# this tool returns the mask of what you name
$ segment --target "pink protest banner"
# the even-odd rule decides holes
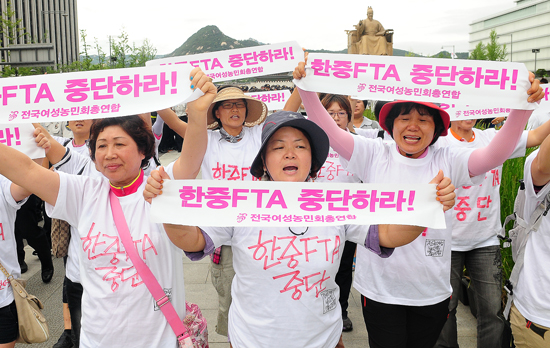
[[[188,180],[165,180],[163,194],[152,201],[151,221],[161,223],[169,223],[196,226],[281,226],[310,226],[335,225],[402,224],[417,225],[440,229],[445,228],[445,219],[442,207],[436,200],[435,185],[318,183],[264,182]]]
[[[246,95],[250,96],[259,100],[260,100],[266,104],[269,111],[282,110],[289,98],[291,94],[290,90],[279,90],[259,92],[246,93]]]
[[[118,69],[30,76],[0,79],[0,123],[9,124],[68,121],[123,116],[159,110],[197,98],[200,91],[194,94],[190,88],[189,74],[193,67],[180,65]]]
[[[45,157],[45,151],[37,146],[33,136],[34,128],[31,124],[21,124],[17,125],[13,124],[0,124],[0,143],[13,148],[25,154],[33,159]]]
[[[469,60],[360,55],[328,54],[310,53],[306,70],[306,77],[293,82],[300,88],[310,91],[350,95],[358,99],[427,101],[446,104],[456,112],[473,109],[510,108],[530,110],[536,106],[527,102],[527,91],[530,86],[527,69],[524,64],[516,63]]]
[[[305,60],[303,51],[296,41],[238,49],[219,51],[208,53],[184,56],[171,57],[147,61],[146,66],[167,65],[182,65],[186,66],[199,67],[216,82],[226,81],[293,71],[298,62]]]

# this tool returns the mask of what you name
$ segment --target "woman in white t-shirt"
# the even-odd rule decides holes
[[[327,132],[332,146],[340,155],[346,169],[359,177],[365,183],[417,183],[426,182],[440,170],[450,177],[455,185],[465,186],[479,184],[485,172],[505,161],[512,152],[532,111],[513,111],[508,122],[487,147],[479,149],[465,149],[449,148],[435,149],[431,146],[439,137],[447,134],[450,118],[446,111],[431,103],[400,101],[387,103],[382,109],[380,115],[380,126],[394,137],[395,144],[384,144],[381,139],[370,139],[352,136],[337,127],[319,101],[316,94],[298,89],[309,117]],[[433,347],[447,318],[449,299],[452,292],[450,281],[451,255],[451,230],[427,229],[419,238],[398,250],[388,259],[374,258],[363,248],[358,248],[354,286],[362,295],[363,314],[369,335],[369,347]],[[531,102],[540,100],[544,94],[531,74],[532,87],[527,91]],[[305,62],[300,62],[294,73],[294,79],[305,77]],[[446,214],[447,226],[451,226],[451,214]]]
[[[193,261],[213,252],[215,247],[231,241],[236,274],[232,286],[233,301],[229,313],[229,335],[232,346],[237,348],[304,347],[335,348],[340,340],[342,328],[341,314],[338,301],[339,291],[335,278],[342,252],[342,241],[352,240],[365,246],[378,257],[388,257],[391,252],[383,247],[393,248],[408,243],[421,233],[423,227],[385,225],[375,226],[270,227],[200,227],[165,225],[166,231],[173,242],[186,251]],[[251,165],[251,172],[257,179],[272,181],[306,182],[315,177],[325,160],[329,148],[327,136],[322,129],[298,113],[283,111],[268,116],[262,134],[262,145]],[[152,198],[162,191],[162,179],[168,179],[174,174],[170,165],[166,171],[153,172],[148,181],[145,197]],[[446,177],[440,184],[440,192],[447,209],[454,205],[454,188]]]
[[[151,270],[163,289],[167,292],[179,317],[184,318],[186,311],[183,278],[182,252],[171,243],[160,224],[152,224],[149,219],[150,205],[143,200],[142,194],[145,184],[143,171],[154,151],[154,137],[143,121],[137,115],[99,120],[92,126],[90,141],[91,157],[97,168],[106,178],[94,178],[49,171],[35,164],[23,154],[0,143],[0,173],[34,193],[48,203],[47,212],[53,217],[65,220],[77,228],[80,241],[79,250],[80,274],[84,292],[82,300],[82,321],[80,347],[177,347],[178,343],[175,335],[125,251],[114,223],[110,202],[110,192],[114,193],[119,201],[133,241],[139,255]],[[197,68],[191,72],[192,88],[199,88],[206,94],[188,105],[193,119],[205,119],[207,109],[216,94],[215,87],[204,73]],[[194,166],[192,151],[183,148],[184,159],[190,159],[188,163],[181,163],[182,167]],[[179,172],[185,177],[194,177],[183,170]]]
[[[519,348],[550,347],[550,271],[548,267],[550,263],[550,215],[541,216],[540,226],[535,230],[531,230],[525,243],[523,265],[519,272],[517,283],[513,288],[513,300],[510,313],[510,321],[514,338],[514,344]],[[539,149],[532,153],[526,160],[524,170],[525,198],[523,209],[523,218],[529,222],[529,218],[541,204],[548,207],[544,200],[548,198],[550,190],[550,136],[544,140]],[[523,238],[520,234],[518,241]]]
[[[26,202],[26,198],[30,195],[30,192],[11,182],[0,174],[0,262],[6,271],[16,279],[20,278],[21,274],[20,266],[18,262],[14,229],[17,210]],[[0,271],[0,348],[13,348],[19,331],[18,327],[17,312],[14,300],[12,288],[4,273]]]
[[[218,94],[210,106],[207,113],[207,134],[206,151],[200,167],[203,180],[227,180],[248,181],[257,180],[250,174],[250,165],[260,146],[262,126],[267,114],[267,106],[259,100],[245,95],[241,89],[231,84],[218,88]],[[211,280],[218,294],[218,315],[216,327],[216,332],[221,335],[227,336],[228,315],[231,302],[231,283],[235,274],[232,263],[233,258],[230,243],[218,247],[212,258],[211,267]],[[193,144],[194,147],[199,148],[198,142]]]

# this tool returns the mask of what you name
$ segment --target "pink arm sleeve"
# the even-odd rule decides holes
[[[533,110],[512,110],[501,130],[499,130],[491,142],[485,147],[474,150],[469,158],[468,165],[470,176],[475,176],[480,175],[502,164],[512,153],[519,140],[527,122]]]
[[[332,118],[328,113],[321,103],[316,93],[302,90],[298,88],[303,104],[307,112],[308,119],[310,119],[322,128],[327,134],[329,138],[331,147],[342,157],[349,161],[353,152],[354,146],[354,142],[353,135],[339,128]]]

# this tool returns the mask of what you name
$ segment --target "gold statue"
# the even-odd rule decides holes
[[[348,31],[348,53],[356,54],[379,55],[393,55],[393,44],[392,40],[393,36],[393,30],[391,29],[386,30],[380,22],[373,19],[373,9],[369,5],[367,12],[367,19],[360,20],[358,24],[354,26],[357,30]]]

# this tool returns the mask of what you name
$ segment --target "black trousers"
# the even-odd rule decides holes
[[[74,348],[78,348],[80,339],[81,323],[82,312],[81,307],[83,288],[80,283],[73,282],[69,279],[65,277],[64,284],[65,286],[69,309],[71,317],[71,332]]]
[[[352,266],[353,268],[353,260],[355,253],[356,247],[356,243],[355,243],[346,240],[340,263],[339,269],[336,275],[335,280],[336,284],[339,286],[340,290],[339,302],[340,302],[342,313],[342,318],[346,318],[348,315],[347,309],[348,307],[348,301],[352,283],[353,275]]]
[[[17,212],[15,224],[15,234],[17,245],[17,252],[19,263],[23,262],[25,258],[24,246],[23,239],[26,239],[28,244],[36,251],[41,262],[42,270],[47,269],[53,269],[53,264],[51,256],[51,248],[47,234],[51,234],[50,230],[46,231],[37,224],[42,220],[41,209],[42,201],[36,195],[30,195],[28,200]]]
[[[388,304],[377,302],[361,296],[363,315],[368,332],[369,344],[370,348],[433,348],[446,321],[448,314],[449,298],[437,304],[425,306],[409,306]]]

